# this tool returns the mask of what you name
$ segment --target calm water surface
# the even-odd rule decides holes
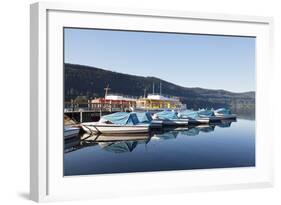
[[[134,172],[157,171],[180,170],[196,169],[217,168],[244,167],[255,166],[255,121],[239,119],[235,122],[219,124],[215,125],[173,129],[168,129],[150,134],[150,136],[145,135],[129,136],[121,136],[117,137],[111,136],[90,136],[85,134],[74,139],[65,141],[64,166],[64,176],[77,175]]]

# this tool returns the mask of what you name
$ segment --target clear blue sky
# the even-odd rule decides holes
[[[69,63],[93,66],[113,71],[143,76],[154,76],[181,86],[188,87],[199,87],[211,89],[223,89],[236,92],[255,91],[255,38],[247,37],[220,36],[202,35],[160,33],[142,32],[118,31],[87,29],[75,29],[65,28],[65,62]]]

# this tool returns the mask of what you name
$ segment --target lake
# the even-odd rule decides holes
[[[244,167],[255,166],[255,120],[237,119],[237,122],[227,122],[210,125],[205,125],[186,128],[182,128],[166,129],[159,131],[152,132],[146,135],[122,136],[90,136],[85,134],[73,139],[65,141],[64,154],[64,176],[97,174],[120,173],[180,170],[200,169],[221,168]]]

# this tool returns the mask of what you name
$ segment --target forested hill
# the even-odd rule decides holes
[[[104,89],[108,84],[111,89],[109,93],[117,93],[125,95],[140,97],[144,95],[144,89],[146,89],[147,93],[152,93],[153,82],[155,86],[155,92],[159,92],[160,81],[162,85],[162,94],[180,97],[181,101],[186,104],[188,108],[206,108],[229,107],[233,109],[254,109],[255,103],[255,92],[236,93],[223,90],[215,90],[199,88],[189,88],[180,86],[160,79],[155,77],[148,77],[138,76],[114,72],[94,67],[71,64],[65,64],[65,100],[75,99],[77,96],[98,97],[104,97]]]

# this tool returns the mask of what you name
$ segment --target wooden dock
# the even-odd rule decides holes
[[[102,112],[84,110],[82,111],[67,111],[63,113],[72,119],[76,120],[78,122],[86,122],[99,121],[99,120],[101,116],[113,113],[115,112],[104,111]]]
[[[89,103],[91,102],[85,103],[73,103],[73,101],[71,102],[65,102],[64,114],[78,122],[88,122],[97,121],[99,120],[101,116],[117,112],[128,112],[129,108],[121,104],[118,106],[115,105],[110,103]]]

